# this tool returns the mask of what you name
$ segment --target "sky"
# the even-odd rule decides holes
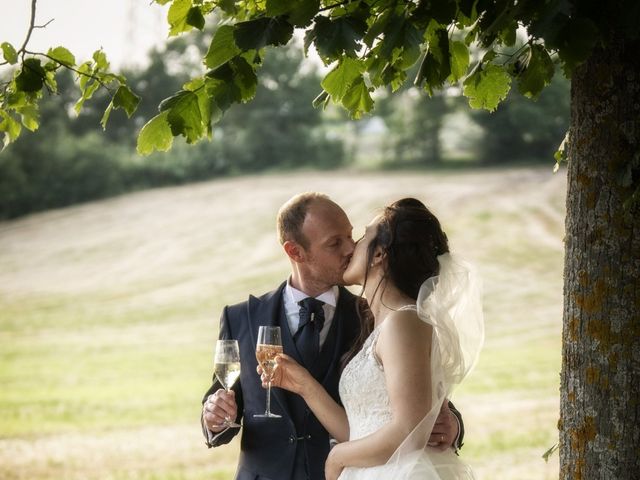
[[[38,0],[36,11],[36,25],[43,25],[53,20],[46,28],[35,29],[32,34],[28,50],[45,52],[50,47],[64,46],[74,54],[78,63],[90,58],[93,52],[102,47],[113,67],[144,66],[147,52],[153,45],[163,44],[167,38],[168,28],[166,21],[167,8],[156,4],[149,0]],[[0,0],[0,43],[7,41],[17,49],[22,45],[28,30],[31,8],[31,0]]]

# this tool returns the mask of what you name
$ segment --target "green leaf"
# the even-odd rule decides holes
[[[5,146],[14,141],[19,137],[21,131],[21,127],[20,123],[15,120],[11,115],[3,110],[0,110],[0,131],[5,133],[3,141],[4,145]]]
[[[241,101],[246,102],[252,99],[256,93],[258,80],[253,67],[242,57],[237,57],[229,63],[233,71],[233,83],[239,88],[241,95]]]
[[[459,9],[462,14],[470,20],[475,21],[477,15],[476,10],[477,4],[477,0],[459,0]]]
[[[337,102],[341,101],[348,91],[352,84],[355,80],[361,78],[362,66],[359,61],[350,57],[343,57],[335,68],[328,73],[322,81],[321,85],[326,92]]]
[[[173,136],[182,135],[186,138],[187,143],[193,143],[203,136],[203,124],[197,95],[194,92],[186,91],[175,103],[168,111],[167,120],[170,126]]]
[[[192,91],[197,95],[199,107],[203,125],[206,126],[206,133],[209,138],[211,138],[212,131],[211,122],[217,122],[222,116],[222,111],[214,105],[205,87],[206,83],[205,78],[201,77],[188,82],[185,86],[185,89]]]
[[[46,71],[45,79],[45,83],[50,92],[57,93],[57,82],[55,74],[55,71]]]
[[[47,52],[47,56],[53,59],[57,62],[68,67],[75,66],[76,62],[74,55],[67,49],[62,46],[51,49]]]
[[[290,12],[293,7],[293,4],[296,3],[295,0],[266,0],[266,8],[265,15],[268,17],[274,17],[284,15]]]
[[[16,110],[21,115],[21,121],[23,126],[32,132],[38,129],[39,123],[39,113],[38,109],[37,104],[28,104]]]
[[[517,84],[519,92],[528,98],[536,98],[546,85],[550,83],[555,71],[554,64],[546,50],[540,45],[532,45],[529,54],[528,63],[522,72],[517,78]]]
[[[113,108],[119,108],[124,109],[128,117],[130,118],[137,108],[140,98],[136,95],[125,85],[121,85],[116,92],[106,109],[100,122],[104,131],[105,130],[111,112]]]
[[[32,103],[29,95],[21,91],[7,91],[6,100],[6,105],[12,110],[17,110]]]
[[[563,68],[569,78],[576,66],[577,66],[588,58],[599,37],[599,33],[597,27],[590,19],[582,18],[571,18],[567,23],[559,35],[558,42],[558,54],[560,58],[564,63]]]
[[[170,26],[169,36],[175,36],[191,30],[192,26],[187,23],[187,18],[192,7],[192,0],[174,0],[167,14],[167,20]]]
[[[377,16],[369,28],[363,38],[363,42],[369,47],[373,47],[374,44],[378,37],[384,32],[387,27],[387,25],[392,19],[396,17],[395,13],[393,9],[387,9]]]
[[[548,464],[549,459],[554,452],[558,450],[559,450],[559,445],[560,444],[556,443],[546,451],[543,453],[542,457]]]
[[[92,70],[91,63],[87,61],[80,65],[77,69],[79,76],[79,86],[81,90],[85,89],[86,85],[91,79],[90,75],[92,74]]]
[[[268,18],[264,17],[253,20],[238,23],[235,25],[234,36],[235,42],[238,47],[243,50],[258,50],[268,45],[285,45],[291,38],[293,34],[293,25],[289,24],[283,17]]]
[[[402,70],[408,69],[416,63],[421,54],[421,48],[422,38],[421,34],[412,24],[408,23],[403,30],[402,46],[402,50],[395,65]]]
[[[81,88],[82,95],[75,104],[74,109],[78,115],[82,109],[84,104],[86,100],[90,99],[100,86],[98,82],[92,79],[86,84],[85,88]]]
[[[141,98],[131,91],[127,86],[121,85],[116,92],[113,98],[113,104],[115,108],[120,108],[124,109],[128,117],[130,118],[137,108]]]
[[[257,87],[257,77],[253,68],[241,55],[218,68],[207,73],[206,87],[209,95],[213,98],[216,105],[222,110],[227,110],[232,103],[246,102],[251,99],[255,95]]]
[[[469,99],[469,103],[472,108],[483,108],[492,112],[497,106],[508,94],[510,87],[511,78],[503,68],[497,65],[490,64],[479,69],[464,81],[463,93]]]
[[[517,21],[513,20],[500,31],[498,36],[504,45],[509,46],[513,46],[517,39],[517,31],[519,26]]]
[[[107,70],[109,67],[109,63],[106,55],[102,49],[93,52],[93,59],[96,64],[94,71],[103,70]]]
[[[451,61],[449,49],[449,41],[446,29],[438,29],[430,38],[427,51],[421,65],[414,84],[419,85],[424,81],[425,82],[424,89],[431,95],[433,95],[434,90],[440,88],[451,74]]]
[[[371,97],[369,90],[361,77],[353,83],[342,99],[342,103],[345,108],[350,111],[353,118],[357,119],[361,118],[363,114],[372,111],[374,102]]]
[[[24,92],[36,92],[42,89],[46,73],[41,64],[40,60],[35,58],[29,58],[23,61],[22,67],[15,79],[17,89]]]
[[[238,14],[238,8],[236,7],[235,0],[217,0],[215,3],[216,8],[218,8],[228,16],[234,16]]]
[[[569,131],[567,131],[563,139],[556,152],[554,152],[554,159],[557,160],[553,170],[555,174],[559,169],[562,162],[568,162],[568,153],[570,141]]]
[[[327,92],[323,90],[313,101],[312,104],[314,108],[318,108],[321,107],[324,109],[328,103],[331,97],[330,96]]]
[[[305,27],[309,25],[314,17],[318,12],[320,5],[320,0],[296,0],[292,1],[288,0],[278,0],[284,3],[288,3],[292,5],[292,7],[289,11],[287,17],[290,23],[298,27]]]
[[[160,103],[159,107],[159,111],[161,112],[169,110],[175,106],[182,97],[191,93],[189,90],[180,90],[175,94],[165,99]]]
[[[112,99],[105,110],[105,111],[101,119],[100,123],[104,131],[105,129],[106,131],[106,126],[112,110],[114,105],[114,100]]]
[[[416,29],[414,25],[403,16],[393,14],[386,23],[382,32],[383,37],[376,49],[376,55],[386,60],[395,68],[401,70],[405,70],[412,66],[419,58],[421,54],[420,46],[423,40],[421,32]]]
[[[186,19],[186,24],[194,27],[202,31],[205,24],[205,20],[201,10],[199,7],[195,6],[190,8],[187,14]]]
[[[241,51],[236,45],[234,38],[234,27],[230,25],[223,25],[217,29],[212,40],[205,58],[205,65],[210,68],[214,69],[225,63],[240,53]]]
[[[393,14],[386,23],[382,32],[383,36],[380,42],[379,56],[384,57],[391,60],[394,50],[402,48],[404,37],[404,29],[407,22],[404,16]]]
[[[4,59],[10,64],[13,65],[17,63],[18,59],[17,53],[15,49],[11,44],[7,42],[3,42],[0,46],[2,50]]]
[[[341,17],[335,20],[331,20],[322,16],[318,16],[315,20],[315,26],[307,33],[308,37],[305,42],[314,41],[318,53],[325,63],[330,63],[345,54],[348,56],[355,56],[360,47],[360,42],[366,32],[367,26],[365,22],[353,16],[347,17]]]
[[[168,111],[165,111],[154,117],[143,126],[138,136],[137,145],[137,152],[141,155],[148,155],[154,151],[167,151],[171,148],[173,141],[173,136],[167,119]]]
[[[218,114],[218,109],[221,113],[225,111],[234,103],[240,103],[242,100],[242,95],[239,88],[231,81],[227,81],[215,78],[206,77],[205,86],[207,94],[213,101],[214,106],[212,111]],[[231,69],[229,66],[229,70],[231,73]]]
[[[457,41],[453,41],[450,44],[449,54],[450,52],[451,76],[451,81],[456,82],[465,75],[469,66],[469,51],[464,42]]]

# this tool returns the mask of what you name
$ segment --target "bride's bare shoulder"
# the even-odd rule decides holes
[[[430,335],[432,331],[432,326],[419,318],[418,314],[415,308],[405,308],[392,312],[385,320],[381,326],[380,336],[391,337],[402,337],[416,335]]]

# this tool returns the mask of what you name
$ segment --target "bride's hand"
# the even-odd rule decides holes
[[[271,381],[271,386],[275,386],[303,396],[308,388],[312,378],[309,372],[292,358],[285,354],[279,354],[276,358],[276,364]],[[258,364],[257,370],[261,377],[263,387],[267,388],[269,379]]]

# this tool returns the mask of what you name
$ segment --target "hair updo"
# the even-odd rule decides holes
[[[433,213],[419,200],[412,198],[405,198],[395,202],[384,209],[381,220],[378,224],[376,235],[369,244],[367,254],[367,265],[371,264],[376,248],[380,247],[386,255],[386,264],[385,279],[395,285],[405,294],[415,300],[421,285],[429,278],[439,274],[439,265],[437,257],[449,251],[447,235],[442,231],[440,223]]]

